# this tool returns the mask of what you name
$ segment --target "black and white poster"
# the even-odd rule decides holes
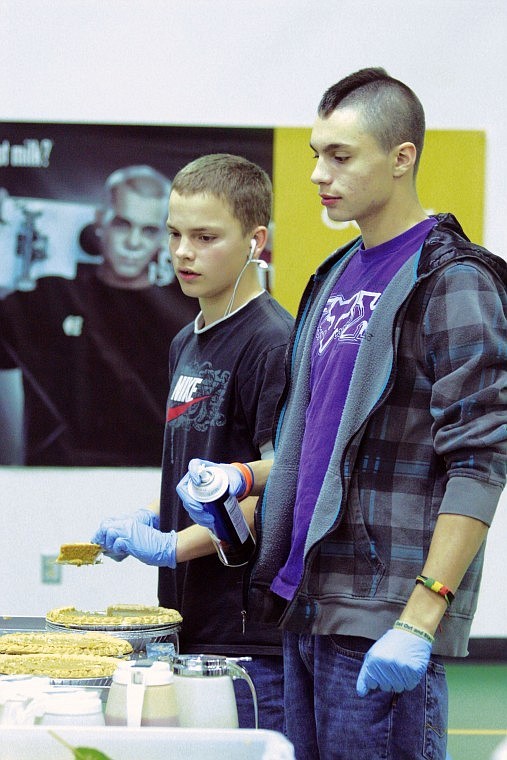
[[[160,466],[166,398],[168,387],[167,359],[170,339],[197,314],[198,304],[182,294],[169,261],[165,225],[171,178],[183,165],[203,154],[221,152],[240,154],[259,164],[272,176],[273,131],[269,129],[133,125],[22,123],[0,122],[0,464],[42,466]]]

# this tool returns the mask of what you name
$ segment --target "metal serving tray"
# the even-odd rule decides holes
[[[18,616],[0,615],[0,635],[7,633],[28,632],[46,630],[46,624],[45,617],[31,616]]]

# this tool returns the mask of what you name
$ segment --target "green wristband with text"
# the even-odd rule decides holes
[[[433,645],[434,640],[433,636],[427,632],[404,621],[398,620],[393,625],[393,629],[402,630],[411,633],[423,639],[429,643]]]

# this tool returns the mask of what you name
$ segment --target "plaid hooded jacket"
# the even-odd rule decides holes
[[[421,249],[399,270],[382,295],[368,323],[368,336],[360,347],[332,456],[316,505],[306,541],[303,577],[294,598],[289,604],[268,589],[289,553],[300,452],[310,391],[310,361],[312,341],[325,303],[357,240],[332,253],[312,277],[303,296],[288,356],[288,380],[275,421],[275,460],[257,514],[258,552],[250,573],[248,614],[299,632],[352,635],[378,639],[397,619],[423,566],[439,512],[467,515],[490,525],[507,476],[507,263],[468,240],[454,216],[441,214]],[[471,564],[435,637],[434,654],[465,656],[480,583],[484,546]]]

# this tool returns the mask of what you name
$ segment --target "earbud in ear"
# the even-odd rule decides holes
[[[254,238],[252,238],[250,242],[250,257],[251,259],[254,255],[256,250],[257,244],[256,239]]]

